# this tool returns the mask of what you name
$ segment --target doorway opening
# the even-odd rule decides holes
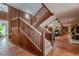
[[[8,27],[9,29],[8,25],[8,21],[6,20],[1,19],[0,22],[0,37],[4,37],[7,36],[8,38],[9,34],[8,35],[9,32]]]

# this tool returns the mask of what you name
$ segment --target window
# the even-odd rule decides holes
[[[8,6],[4,5],[5,4],[0,4],[0,11],[7,12],[8,12]]]
[[[25,18],[30,19],[30,15],[29,14],[25,14]]]

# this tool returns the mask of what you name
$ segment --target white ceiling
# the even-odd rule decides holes
[[[62,13],[63,12],[68,11],[78,6],[79,4],[75,3],[45,3],[45,4],[52,13],[53,11],[55,15],[58,14]]]
[[[41,3],[6,3],[9,5],[21,10],[28,13],[32,15],[35,15],[40,8],[42,7]]]
[[[52,13],[54,13],[54,16],[57,17],[64,26],[73,25],[71,24],[79,23],[78,18],[79,20],[79,4],[77,3],[45,3],[45,4]],[[53,23],[55,21],[51,22]],[[52,20],[54,19],[50,19]],[[51,25],[52,25],[53,24],[51,24]]]

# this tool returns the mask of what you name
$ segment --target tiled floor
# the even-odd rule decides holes
[[[7,37],[3,38],[0,38],[0,56],[35,56],[33,54],[19,47],[15,45],[10,42],[9,41]]]
[[[79,45],[78,44],[74,44],[70,43],[68,36],[68,34],[66,34],[62,36],[55,40],[57,41],[53,42],[56,43],[54,45],[54,49],[53,49],[49,52],[48,56],[79,56]]]

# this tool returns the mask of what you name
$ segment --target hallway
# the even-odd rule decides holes
[[[68,34],[64,34],[64,35],[56,39],[54,46],[54,49],[49,52],[48,56],[79,56],[79,45],[70,43],[68,36]]]
[[[0,56],[35,56],[33,54],[17,46],[13,44],[9,41],[7,37],[3,38],[0,38]]]

